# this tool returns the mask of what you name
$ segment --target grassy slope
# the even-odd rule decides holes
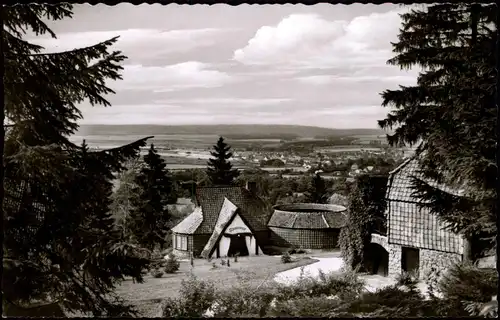
[[[158,309],[159,304],[161,300],[167,297],[174,297],[178,296],[181,286],[182,280],[188,278],[191,272],[201,280],[205,280],[212,281],[218,289],[228,288],[238,284],[242,276],[251,278],[251,284],[257,286],[272,280],[277,273],[316,262],[317,260],[306,258],[287,264],[283,264],[279,256],[259,256],[257,257],[240,257],[236,263],[231,259],[231,267],[221,266],[220,259],[209,262],[205,260],[195,260],[195,266],[192,270],[189,262],[181,262],[180,270],[175,274],[168,274],[163,276],[163,278],[156,279],[148,275],[142,284],[134,283],[130,280],[125,281],[116,291],[119,295],[137,307],[143,317],[154,317]],[[211,269],[214,262],[218,268]]]

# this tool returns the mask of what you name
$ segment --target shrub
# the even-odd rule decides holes
[[[443,296],[443,300],[434,296],[428,301],[416,288],[417,280],[413,274],[403,273],[398,278],[397,284],[377,290],[376,292],[363,294],[358,299],[354,299],[329,315],[333,317],[348,317],[352,316],[375,317],[394,317],[398,318],[413,317],[447,317],[478,316],[485,306],[494,306],[487,310],[491,316],[495,315],[494,304],[490,300],[496,294],[498,276],[495,270],[482,270],[470,265],[457,265],[451,269],[447,275],[439,283],[439,288]]]
[[[241,284],[230,289],[220,292],[218,301],[220,306],[213,315],[218,318],[226,317],[224,318],[259,317],[263,317],[266,315],[269,305],[273,298],[273,293],[270,287],[261,287],[257,289],[249,286],[248,284]]]
[[[283,263],[290,263],[292,262],[292,258],[290,254],[287,252],[285,252],[281,257],[282,264]]]
[[[416,291],[417,289],[417,285],[419,281],[418,276],[418,272],[407,272],[403,271],[403,272],[397,275],[396,278],[396,285],[406,288],[411,291]]]
[[[356,274],[350,272],[345,274],[326,274],[321,271],[318,278],[310,276],[303,276],[295,283],[291,285],[277,285],[275,288],[275,297],[277,301],[286,301],[294,299],[307,297],[336,296],[341,299],[353,299],[361,294],[361,293],[364,288],[364,282],[358,278]]]
[[[441,301],[433,301],[427,300],[417,291],[404,290],[395,285],[380,289],[375,292],[366,292],[356,299],[348,301],[340,308],[329,315],[335,317],[350,317],[354,316],[371,317],[393,317],[397,318],[435,316],[445,316],[448,314],[439,312]]]
[[[156,269],[151,272],[151,273],[154,278],[161,278],[163,276],[164,272],[158,269]]]
[[[435,298],[435,293],[437,293],[439,285],[440,280],[442,277],[442,271],[438,268],[434,266],[432,266],[427,273],[423,275],[423,278],[428,290],[428,294],[433,298]]]
[[[467,263],[458,264],[449,269],[443,276],[438,285],[439,291],[447,302],[450,310],[454,310],[461,315],[471,315],[466,309],[469,304],[480,303],[485,304],[491,301],[492,297],[497,295],[498,281],[498,272],[494,269],[482,269]]]
[[[189,279],[182,281],[180,293],[180,297],[177,299],[167,298],[162,304],[163,312],[162,316],[174,318],[184,317],[197,318],[202,317],[206,310],[210,308],[216,300],[216,293],[214,285],[210,282],[198,280],[194,275],[191,275]]]
[[[175,255],[171,253],[166,260],[164,264],[165,265],[164,268],[165,272],[170,274],[173,273],[174,273],[179,270],[180,264]]]
[[[274,317],[325,317],[332,312],[333,309],[337,308],[341,301],[325,298],[327,297],[302,297],[299,298],[281,302],[277,302],[269,311],[267,316]]]
[[[221,265],[224,266],[226,265],[226,263],[225,259],[221,259]]]

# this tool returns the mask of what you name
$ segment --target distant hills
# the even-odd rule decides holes
[[[174,126],[166,125],[82,125],[79,129],[77,134],[82,135],[100,135],[100,136],[113,135],[211,135],[293,135],[304,138],[309,138],[321,136],[331,136],[376,135],[384,135],[386,132],[380,129],[340,129],[326,128],[311,126],[289,125],[178,125]]]

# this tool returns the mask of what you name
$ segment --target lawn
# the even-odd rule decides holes
[[[291,263],[283,264],[279,256],[257,256],[255,257],[239,257],[236,263],[232,258],[230,262],[230,267],[222,266],[220,259],[209,262],[206,260],[198,259],[194,261],[194,267],[193,269],[188,261],[180,261],[180,270],[174,274],[167,274],[160,278],[154,278],[149,275],[145,277],[145,282],[141,284],[135,283],[131,280],[126,280],[117,288],[116,292],[123,298],[135,306],[144,317],[155,317],[161,300],[167,297],[176,297],[179,293],[181,286],[181,281],[188,278],[191,272],[197,277],[202,280],[212,281],[218,289],[226,288],[234,286],[240,282],[241,276],[250,278],[250,284],[257,286],[272,280],[277,273],[298,267],[304,266],[319,261],[304,256],[295,258],[298,260]],[[213,268],[214,262],[217,267]]]

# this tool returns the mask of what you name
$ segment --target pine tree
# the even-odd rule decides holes
[[[417,150],[424,175],[430,179],[414,179],[415,194],[423,200],[422,206],[427,206],[444,220],[450,230],[461,233],[468,239],[482,247],[485,241],[495,247],[496,223],[497,176],[496,153],[496,135],[497,109],[495,103],[495,85],[497,80],[495,51],[497,39],[496,5],[454,3],[432,5],[427,8],[412,11],[402,15],[403,23],[398,42],[392,45],[396,56],[388,62],[406,69],[419,65],[423,70],[419,76],[417,85],[383,92],[383,105],[395,107],[379,125],[383,128],[396,128],[394,134],[388,136],[389,145],[414,144],[422,141]],[[458,197],[456,192],[446,192],[428,182],[430,180],[464,192]]]
[[[36,35],[45,34],[55,35],[42,19],[57,20],[72,17],[72,6],[67,4],[47,5],[30,5],[2,6],[3,29],[2,34],[2,52],[4,56],[4,91],[5,119],[8,125],[4,143],[4,200],[2,205],[4,222],[3,245],[2,303],[4,315],[11,316],[21,315],[42,316],[61,315],[63,311],[90,313],[95,316],[105,315],[114,316],[133,313],[113,292],[114,286],[126,276],[142,281],[141,271],[149,261],[139,250],[123,241],[121,234],[115,227],[109,212],[113,173],[122,171],[124,160],[138,155],[139,149],[149,137],[118,148],[96,152],[90,151],[85,144],[79,146],[70,142],[68,137],[78,129],[77,120],[83,118],[76,105],[87,99],[93,105],[110,105],[104,96],[114,92],[105,85],[105,80],[119,80],[120,62],[126,58],[119,51],[110,52],[110,47],[116,42],[116,38],[89,47],[56,53],[40,53],[43,48],[23,40],[24,30],[31,29]]]
[[[220,137],[216,145],[213,146],[214,151],[210,152],[213,158],[209,159],[208,163],[207,173],[213,185],[232,185],[239,174],[238,169],[232,169],[232,165],[230,161],[228,161],[234,154],[230,151],[231,147],[224,142],[224,138]]]
[[[112,195],[112,202],[110,208],[112,215],[115,220],[115,224],[121,229],[125,236],[130,235],[126,230],[126,219],[132,210],[132,204],[131,199],[137,196],[133,193],[136,188],[135,180],[140,170],[140,157],[132,159],[125,164],[126,170],[125,170],[117,175],[117,185]]]
[[[167,204],[175,203],[177,199],[175,191],[173,187],[173,183],[166,168],[166,163],[158,154],[152,143],[149,151],[144,157],[144,165],[135,179],[135,187],[133,191],[134,196],[131,200],[133,208],[127,220],[126,225],[127,230],[139,245],[152,251],[157,244],[162,248],[166,241],[166,236],[170,227],[171,218],[168,212]]]
[[[312,179],[310,185],[308,189],[305,193],[306,201],[310,203],[318,203],[323,204],[327,203],[328,199],[327,189],[325,183],[324,179],[321,177],[319,173],[316,173]]]

